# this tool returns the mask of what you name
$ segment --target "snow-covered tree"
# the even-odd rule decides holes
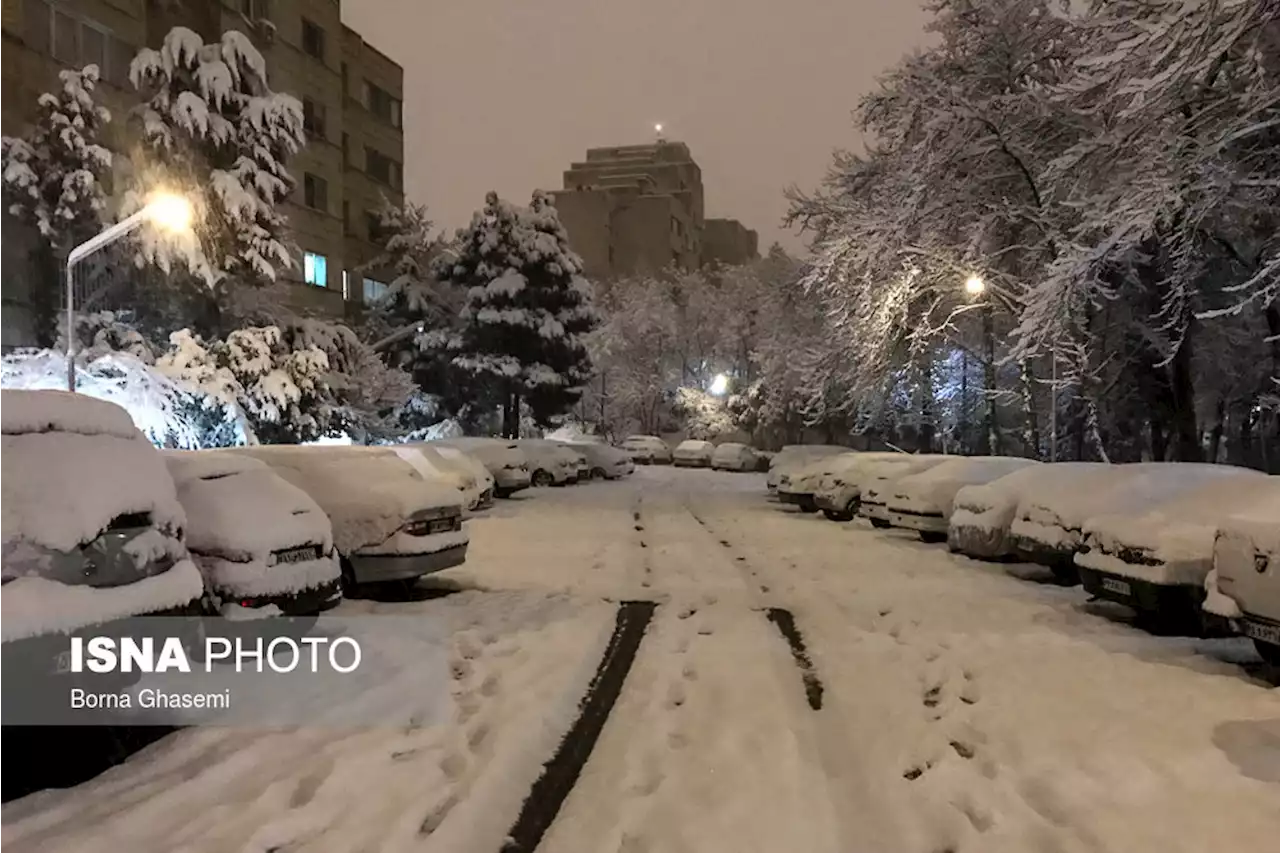
[[[3,182],[5,210],[37,234],[37,247],[31,258],[32,291],[37,341],[43,346],[51,345],[54,337],[59,275],[70,249],[101,231],[106,210],[102,181],[111,169],[111,154],[98,140],[111,116],[94,98],[100,70],[93,64],[78,70],[60,71],[61,90],[38,97],[36,118],[26,136],[3,138]]]
[[[145,100],[133,113],[140,130],[140,147],[134,159],[145,166],[138,175],[138,184],[125,200],[125,213],[144,204],[150,191],[161,186],[194,199],[197,240],[145,230],[139,238],[139,264],[154,264],[168,274],[177,263],[213,290],[215,300],[232,300],[238,288],[270,284],[295,261],[286,217],[278,207],[294,190],[295,180],[288,170],[288,159],[305,145],[302,108],[296,97],[271,90],[264,58],[245,35],[232,29],[208,45],[191,29],[176,27],[168,33],[159,49],[142,48],[131,64],[130,79]]]
[[[438,266],[438,279],[466,290],[466,301],[460,313],[464,325],[451,344],[455,364],[495,389],[504,411],[503,434],[518,437],[521,406],[527,404],[539,424],[571,407],[579,398],[592,370],[584,339],[595,323],[591,286],[583,276],[581,260],[569,249],[567,235],[548,196],[536,191],[528,209],[509,205],[490,192],[483,210],[476,212],[470,227],[460,232],[456,256],[445,258]]]

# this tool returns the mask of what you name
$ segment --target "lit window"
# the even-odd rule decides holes
[[[375,302],[383,296],[388,291],[388,285],[382,282],[369,278],[363,278],[363,287],[364,303],[369,304]]]
[[[322,255],[310,252],[304,252],[304,278],[307,284],[323,287],[327,287],[327,258]]]

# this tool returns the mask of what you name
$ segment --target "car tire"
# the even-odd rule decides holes
[[[1269,665],[1280,667],[1280,645],[1276,645],[1259,640],[1254,639],[1254,645],[1260,657]]]
[[[607,475],[604,469],[599,467],[591,469],[590,478],[594,480],[602,480],[607,479]]]
[[[1081,580],[1078,570],[1073,561],[1069,560],[1057,560],[1049,567],[1057,583],[1064,586],[1073,586],[1079,584]]]
[[[843,511],[833,510],[823,510],[825,517],[834,522],[846,522],[851,521],[854,517],[853,512],[847,510]]]
[[[890,522],[880,518],[870,518],[869,520],[873,527],[879,529],[887,529],[891,527]]]
[[[547,487],[554,484],[554,478],[549,472],[540,469],[533,472],[531,479],[531,484],[536,487]]]
[[[929,544],[940,544],[947,541],[947,533],[935,531],[919,531],[919,537],[922,542]]]

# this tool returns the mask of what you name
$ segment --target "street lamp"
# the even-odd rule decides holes
[[[722,373],[715,375],[709,387],[709,393],[717,397],[722,396],[727,392],[729,384],[729,377]]]
[[[151,196],[147,204],[140,210],[73,248],[67,257],[66,274],[66,301],[67,371],[68,391],[75,392],[75,358],[76,339],[74,327],[74,279],[73,274],[75,265],[90,255],[113,243],[149,222],[165,232],[180,233],[190,230],[193,217],[192,205],[188,199],[172,193],[158,192]]]
[[[979,276],[974,274],[969,276],[964,285],[966,293],[972,296],[978,296],[983,294],[986,289],[986,282]]]

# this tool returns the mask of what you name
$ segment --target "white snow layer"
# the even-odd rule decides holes
[[[420,511],[452,506],[461,509],[461,501],[456,490],[426,480],[392,451],[379,448],[336,447],[258,446],[232,449],[225,452],[243,453],[265,461],[279,475],[304,491],[323,509],[330,519],[334,542],[340,554],[365,553],[368,549],[388,543],[413,514]]]
[[[397,456],[409,464],[428,482],[433,482],[455,490],[463,507],[467,509],[473,509],[479,501],[480,489],[475,477],[469,470],[449,461],[437,450],[421,444],[392,445]]]
[[[1011,457],[974,457],[943,461],[923,471],[903,476],[895,482],[887,502],[890,509],[900,509],[918,513],[940,514],[944,518],[950,518],[956,493],[963,487],[976,484],[984,484],[1001,478],[1020,469],[1040,464],[1034,460]]]
[[[338,578],[341,571],[333,552],[331,525],[323,510],[305,492],[274,473],[266,463],[244,455],[212,451],[172,451],[164,454],[188,520],[186,542],[195,560],[220,593],[238,597],[294,593],[328,583]],[[320,546],[320,558],[276,564],[273,552],[310,545]]]
[[[4,405],[0,409],[0,428],[5,436],[54,431],[92,436],[112,436],[125,439],[139,438],[139,433],[125,410],[108,402],[61,390],[22,390],[6,388],[0,397]]]

